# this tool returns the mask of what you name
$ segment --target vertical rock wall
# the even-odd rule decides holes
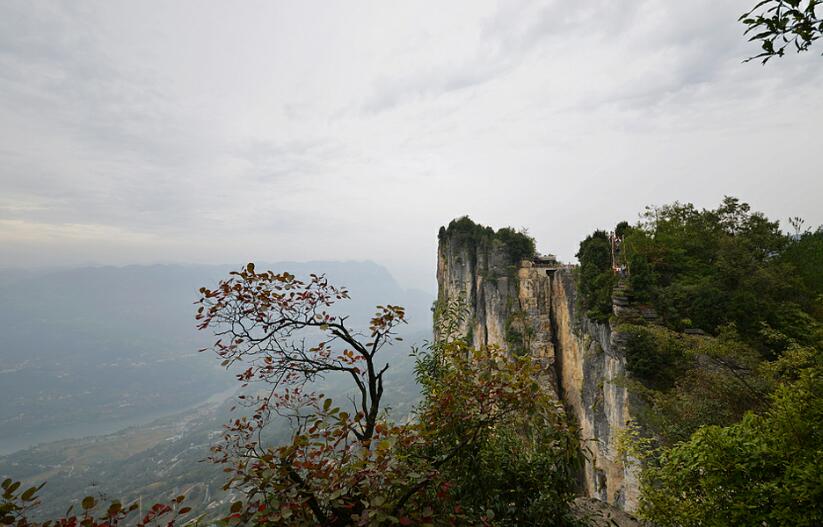
[[[441,236],[438,248],[437,278],[438,282],[438,305],[442,305],[451,300],[462,299],[470,311],[460,327],[462,333],[471,336],[473,345],[477,347],[491,345],[505,346],[505,325],[512,309],[512,299],[517,297],[514,281],[510,272],[511,264],[503,244],[493,242],[489,244],[471,244],[456,236]]]
[[[618,453],[618,438],[630,417],[629,394],[619,381],[625,376],[625,362],[620,335],[604,324],[599,324],[579,316],[575,311],[575,287],[571,269],[552,269],[528,261],[512,262],[503,243],[493,238],[477,244],[441,231],[438,253],[438,305],[461,298],[469,310],[460,330],[470,337],[475,347],[497,345],[514,353],[527,354],[544,365],[546,385],[563,402],[573,421],[577,423],[583,448],[587,450],[581,485],[585,494],[628,511],[636,510],[639,489],[636,465],[626,466]]]
[[[636,510],[639,496],[638,464],[633,460],[624,460],[618,449],[620,434],[631,417],[629,393],[621,381],[626,377],[626,364],[622,334],[611,330],[608,325],[594,322],[576,314],[576,289],[571,269],[561,269],[554,276],[552,292],[553,318],[557,331],[558,365],[557,369],[565,406],[578,425],[582,445],[586,452],[583,480],[586,496],[597,498],[629,512]]]
[[[474,347],[495,345],[515,353],[528,355],[541,362],[547,374],[546,379],[551,385],[551,389],[556,390],[554,334],[551,317],[551,281],[544,268],[536,267],[530,262],[512,262],[503,243],[493,239],[488,243],[473,245],[449,236],[441,238],[438,250],[438,305],[456,299],[462,299],[468,308],[468,314],[459,331],[470,336]]]

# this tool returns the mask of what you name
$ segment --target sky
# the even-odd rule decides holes
[[[0,2],[0,268],[105,264],[331,260],[371,260],[386,266],[403,286],[435,290],[436,237],[439,226],[465,214],[487,225],[526,227],[540,249],[572,262],[579,241],[593,230],[636,219],[645,206],[681,201],[709,208],[733,194],[774,219],[802,216],[811,225],[823,224],[820,127],[823,122],[823,61],[819,49],[761,64],[742,60],[758,52],[736,20],[755,0],[508,1],[414,2],[16,1]]]

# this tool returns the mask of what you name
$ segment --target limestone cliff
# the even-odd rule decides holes
[[[510,249],[504,241],[487,231],[481,236],[469,237],[441,231],[438,253],[437,277],[438,281],[438,305],[443,305],[450,300],[459,299],[468,307],[468,314],[460,329],[476,347],[496,345],[519,355],[528,355],[543,362],[546,370],[552,374],[550,378],[554,388],[556,377],[553,373],[555,353],[551,317],[551,281],[544,268],[534,266],[530,260],[513,260]]]
[[[475,346],[497,345],[519,355],[527,354],[540,361],[549,382],[545,385],[563,402],[572,421],[577,424],[586,459],[581,481],[582,493],[628,511],[636,509],[639,487],[635,465],[624,463],[616,444],[630,416],[630,397],[620,381],[625,377],[625,361],[620,334],[606,326],[586,319],[576,312],[575,287],[572,269],[547,259],[522,259],[512,252],[510,245],[490,229],[477,226],[455,229],[453,224],[447,229],[441,229],[438,250],[438,307],[459,298],[469,310],[461,328]]]
[[[438,282],[438,307],[450,300],[458,299],[465,304],[469,311],[468,315],[462,322],[460,330],[463,334],[468,335],[474,346],[495,345],[505,346],[505,326],[512,309],[512,301],[517,295],[512,272],[514,268],[503,244],[493,239],[478,241],[471,238],[450,232],[441,231],[438,248],[437,278]]]
[[[570,269],[562,269],[555,274],[552,291],[552,313],[557,335],[559,385],[561,386],[565,406],[577,424],[586,456],[583,478],[585,494],[628,511],[636,510],[639,494],[638,466],[634,460],[623,459],[618,447],[621,432],[631,418],[631,396],[622,381],[626,376],[625,342],[622,334],[609,328],[608,324],[596,323],[577,314],[574,278]]]

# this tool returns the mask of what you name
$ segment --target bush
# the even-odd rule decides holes
[[[424,448],[429,458],[445,460],[438,468],[443,486],[429,502],[438,503],[437,495],[446,494],[461,507],[455,523],[461,525],[534,526],[559,526],[576,525],[571,516],[570,503],[574,496],[575,477],[580,467],[580,452],[577,437],[567,424],[563,410],[549,393],[538,386],[540,367],[527,357],[513,357],[500,348],[472,349],[459,340],[442,342],[417,356],[416,372],[425,398],[417,410],[421,428],[430,442]]]
[[[463,216],[450,222],[447,228],[441,228],[438,237],[442,241],[449,237],[459,244],[465,245],[474,250],[480,247],[490,247],[495,240],[503,244],[512,262],[516,264],[525,259],[533,258],[536,253],[536,247],[534,239],[525,232],[516,230],[510,227],[503,227],[496,231],[490,227],[480,225],[471,220],[468,216]]]
[[[612,304],[611,295],[615,280],[611,267],[611,252],[609,239],[605,231],[598,230],[581,242],[576,256],[580,263],[578,278],[578,287],[580,306],[589,318],[602,322],[607,321],[612,312]]]
[[[632,375],[642,382],[648,387],[656,389],[666,389],[672,387],[675,381],[683,372],[686,361],[686,346],[677,334],[668,331],[663,328],[656,328],[631,325],[620,326],[619,331],[627,335],[626,350],[627,368]]]
[[[517,263],[525,259],[530,259],[534,257],[536,253],[536,247],[534,239],[524,232],[519,232],[509,227],[505,227],[498,230],[495,235],[496,238],[505,244],[509,255],[512,261]]]
[[[819,469],[820,455],[823,450],[823,370],[817,366],[804,370],[796,381],[781,386],[772,396],[769,410],[760,414],[749,413],[738,423],[727,427],[709,426],[700,429],[687,441],[655,453],[659,461],[649,463],[642,475],[641,513],[660,527],[718,527],[732,525],[809,526],[823,525],[823,473]]]

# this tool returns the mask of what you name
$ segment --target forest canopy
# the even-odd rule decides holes
[[[628,285],[632,300],[652,306],[662,319],[663,325],[674,330],[697,329],[716,336],[733,325],[742,340],[754,347],[765,357],[774,357],[787,348],[790,342],[811,345],[820,342],[823,317],[823,230],[802,229],[802,223],[791,233],[782,232],[778,222],[771,220],[736,198],[728,197],[717,208],[699,210],[692,205],[679,203],[646,209],[637,224],[623,228],[622,249],[617,264],[624,264],[628,272]],[[581,243],[579,252],[582,307],[594,318],[607,320],[611,314],[611,290],[615,283],[608,237],[605,231],[596,231]]]
[[[643,459],[641,513],[660,526],[723,525],[818,525],[823,519],[823,490],[816,459],[823,448],[820,407],[823,373],[823,229],[807,229],[800,218],[790,218],[790,232],[735,197],[726,197],[717,208],[699,210],[691,204],[678,203],[646,209],[636,224],[619,223],[612,232],[596,231],[580,243],[578,280],[579,304],[587,316],[611,325],[624,338],[628,378],[623,380],[639,400],[636,428],[625,439],[637,458]],[[631,307],[615,312],[612,302],[622,296]]]

